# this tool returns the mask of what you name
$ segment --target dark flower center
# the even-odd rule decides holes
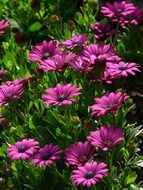
[[[76,39],[72,41],[72,43],[73,45],[78,43],[78,40]]]
[[[58,101],[61,102],[66,99],[66,96],[63,94],[62,94],[58,96]]]
[[[119,70],[123,71],[127,69],[126,67],[119,67]]]
[[[43,53],[42,60],[43,60],[47,59],[50,55],[49,51],[48,53],[47,51],[44,55]]]
[[[42,157],[43,160],[47,160],[53,155],[50,153],[45,153]]]
[[[107,106],[107,108],[112,108],[113,106],[112,102],[111,104],[110,102]]]
[[[93,178],[94,175],[93,171],[89,171],[83,176],[87,179],[89,179]]]
[[[81,155],[79,158],[79,160],[81,163],[85,163],[87,161],[87,157],[85,155]]]
[[[105,140],[107,141],[103,141],[105,142],[103,143],[105,147],[109,147],[108,148],[112,146],[112,142],[109,140]]]
[[[117,11],[117,13],[121,13],[123,10],[120,8],[118,8]]]
[[[27,148],[25,146],[21,146],[18,148],[18,152],[22,153],[25,152]]]

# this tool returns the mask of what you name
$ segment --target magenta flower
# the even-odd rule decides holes
[[[125,101],[129,98],[125,93],[119,92],[112,92],[110,93],[105,95],[100,98],[95,98],[95,102],[96,102],[94,105],[90,106],[90,108],[92,111],[92,115],[99,116],[100,116],[110,113],[115,114],[117,112],[118,108],[120,108],[124,102]]]
[[[78,46],[82,46],[84,42],[88,40],[85,34],[81,34],[83,35],[76,35],[69,39],[64,42],[61,43],[65,46],[66,46],[67,49],[73,49]]]
[[[78,96],[80,93],[80,89],[76,87],[69,83],[70,84],[61,85],[63,84],[57,84],[56,87],[47,89],[42,96],[43,101],[47,104],[50,105],[48,104],[55,105],[59,105],[59,106],[72,104],[74,100],[73,101],[73,97]]]
[[[22,80],[15,80],[13,81],[7,81],[4,85],[3,83],[0,87],[0,106],[4,105],[11,101],[20,99],[24,92],[24,82],[23,84]]]
[[[53,71],[60,71],[60,72],[64,71],[70,62],[75,58],[75,54],[68,54],[68,55],[64,53],[60,54],[55,55],[53,58],[50,58],[44,61],[42,61],[39,67],[41,69],[46,72]]]
[[[7,150],[7,153],[9,157],[13,160],[17,160],[21,159],[22,160],[26,160],[32,157],[35,152],[36,154],[38,147],[39,149],[39,142],[38,142],[33,139],[24,139],[22,140],[15,143],[17,144],[13,145],[10,145]]]
[[[98,44],[91,44],[87,46],[84,47],[82,54],[83,57],[90,62],[92,63],[90,64],[100,64],[102,66],[107,64],[105,63],[115,63],[119,61],[120,59],[116,54],[115,56],[115,51],[113,49],[111,45],[106,45],[102,43]]]
[[[44,148],[39,149],[39,150],[33,157],[31,161],[31,163],[38,167],[46,166],[51,164],[56,160],[60,158],[60,153],[61,155],[62,151],[59,146],[55,145],[55,146],[51,144],[48,144],[43,147]]]
[[[121,24],[121,25],[125,25],[126,23],[126,17],[134,12],[136,7],[131,3],[126,1],[121,1],[123,2],[106,3],[106,6],[101,7],[101,13],[102,13],[106,16],[110,18],[113,22],[117,22]]]
[[[128,62],[126,63],[122,61],[118,62],[120,63],[114,64],[108,64],[107,67],[106,72],[110,74],[109,75],[113,78],[111,79],[116,79],[122,77],[128,77],[129,75],[133,75],[133,76],[137,73],[135,72],[140,72],[139,67],[140,69],[140,65],[139,65],[135,63],[130,63]]]
[[[10,26],[9,22],[8,22],[4,20],[0,20],[0,36],[4,34],[6,30],[10,28]]]
[[[75,185],[78,186],[80,185],[90,187],[95,185],[95,184],[103,179],[103,177],[107,176],[108,172],[107,165],[104,163],[90,162],[92,163],[87,162],[84,166],[80,166],[75,170],[73,170],[71,177],[72,180]]]
[[[116,30],[112,27],[111,26],[109,23],[105,23],[97,22],[91,25],[91,29],[92,29],[94,33],[94,37],[98,40],[102,41],[106,40],[106,39],[114,34],[115,34]]]
[[[87,162],[94,157],[94,150],[90,143],[86,142],[82,143],[84,142],[79,142],[75,144],[71,144],[70,147],[65,150],[65,163],[68,165],[75,165],[80,166],[78,165],[83,165]]]
[[[57,45],[57,42],[56,41],[52,41],[46,42],[48,41],[44,41],[38,45],[33,47],[31,52],[29,53],[29,57],[30,61],[41,62],[47,60],[47,59],[52,57],[60,52],[60,50]]]
[[[92,64],[88,61],[85,59],[84,58],[84,57],[79,56],[76,60],[70,63],[70,67],[76,71],[81,72],[88,72],[92,70],[93,68],[93,64]]]
[[[103,126],[102,125],[100,129],[96,131],[92,131],[90,134],[87,138],[88,140],[93,146],[101,148],[104,151],[108,151],[109,148],[113,147],[113,146],[121,143],[123,139],[123,134],[121,128],[119,128],[112,126],[109,127]]]

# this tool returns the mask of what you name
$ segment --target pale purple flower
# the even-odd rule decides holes
[[[93,64],[92,64],[88,61],[82,57],[80,55],[76,60],[70,63],[70,67],[76,71],[81,72],[88,72],[92,70],[93,68]]]
[[[80,93],[80,89],[76,87],[69,83],[70,84],[61,85],[63,84],[57,84],[56,87],[52,88],[48,88],[44,93],[42,96],[43,101],[47,104],[53,105],[57,105],[59,106],[72,104],[74,101],[74,97],[79,95]]]
[[[92,111],[92,115],[99,116],[100,116],[110,113],[115,114],[117,112],[118,108],[119,108],[123,105],[124,101],[125,101],[130,97],[125,94],[126,93],[120,92],[111,92],[111,93],[104,95],[100,98],[95,98],[95,102],[96,102],[94,105],[90,106],[90,108]]]
[[[140,65],[136,64],[137,63],[132,63],[120,61],[121,62],[119,62],[115,64],[108,64],[106,70],[107,74],[108,72],[109,74],[112,78],[113,79],[117,79],[123,77],[128,77],[129,75],[133,75],[133,76],[137,73],[135,72],[140,72],[139,67],[140,69]]]
[[[122,2],[106,3],[106,5],[101,7],[101,13],[102,13],[106,16],[110,18],[113,22],[117,22],[122,25],[125,25],[126,23],[126,17],[132,13],[134,12],[136,7],[131,3],[127,1],[120,1]]]
[[[37,151],[39,147],[38,144],[39,146],[39,142],[38,142],[33,139],[24,139],[22,140],[15,143],[17,144],[13,145],[9,145],[8,150],[7,148],[7,153],[9,157],[13,160],[26,160],[32,157]]]
[[[71,144],[70,147],[65,150],[65,163],[68,165],[75,165],[80,166],[78,165],[83,165],[90,160],[93,159],[94,155],[94,151],[95,152],[93,148],[89,142],[79,142],[75,144]]]
[[[8,22],[4,20],[0,20],[0,36],[4,34],[6,30],[10,28],[10,26],[9,22]]]
[[[91,25],[91,29],[92,29],[94,33],[94,37],[98,40],[102,41],[106,40],[106,39],[114,34],[115,34],[116,30],[110,25],[112,24],[107,23],[97,22]]]
[[[34,46],[29,54],[29,59],[30,61],[41,62],[47,60],[47,59],[52,57],[59,53],[60,51],[59,47],[58,46],[56,41],[52,41],[46,42],[48,41],[43,41],[43,42],[36,46]]]
[[[116,145],[121,143],[123,139],[123,135],[122,130],[123,129],[112,126],[109,127],[105,126],[100,126],[102,127],[98,130],[94,131],[93,130],[87,138],[88,140],[93,146],[101,148],[104,151],[108,151],[108,149]]]
[[[31,163],[38,167],[46,166],[51,164],[56,160],[60,159],[60,155],[62,152],[62,151],[59,146],[50,144],[45,145],[42,149],[41,147],[38,152],[34,155],[31,161]]]
[[[88,40],[85,34],[80,34],[82,35],[76,35],[71,38],[70,38],[67,40],[61,43],[65,46],[66,46],[67,49],[73,49],[78,46],[82,46],[84,42],[86,42]]]
[[[0,87],[0,106],[4,105],[11,101],[20,99],[22,96],[24,92],[25,87],[23,82],[21,81],[23,80],[15,80],[13,81],[6,81],[6,83],[2,84]]]
[[[69,65],[71,61],[73,61],[74,58],[75,60],[75,54],[69,54],[61,53],[63,54],[58,54],[53,57],[41,62],[39,68],[46,72],[53,71],[59,71],[61,72],[65,70],[68,65]]]
[[[82,54],[83,57],[90,62],[92,63],[90,64],[100,64],[100,66],[106,66],[106,63],[115,63],[119,61],[120,60],[120,56],[119,58],[115,53],[115,51],[114,51],[112,46],[109,44],[110,45],[106,45],[102,43],[98,44],[91,44],[84,47]]]
[[[97,182],[101,181],[105,176],[107,176],[108,173],[107,164],[100,162],[102,163],[92,162],[87,162],[84,166],[80,166],[75,170],[73,170],[71,177],[71,178],[73,182],[76,186],[82,185],[83,186],[90,187],[94,186]]]

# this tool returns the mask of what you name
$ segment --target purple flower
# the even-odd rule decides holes
[[[107,166],[106,164],[101,162],[102,163],[93,162],[89,163],[87,162],[84,166],[80,166],[75,170],[73,170],[71,177],[72,180],[75,185],[78,186],[80,185],[90,187],[95,185],[95,184],[103,179],[103,177],[107,176],[108,172]]]
[[[42,61],[39,67],[41,69],[46,72],[53,71],[60,71],[60,72],[64,71],[69,63],[75,58],[75,54],[70,54],[68,55],[64,53],[60,54],[55,55],[53,58],[50,58],[44,61]]]
[[[122,77],[128,77],[129,75],[133,75],[133,76],[137,73],[135,72],[140,72],[139,67],[140,69],[140,65],[139,65],[135,63],[130,63],[128,62],[126,63],[122,61],[118,62],[120,63],[114,64],[108,64],[107,67],[106,72],[110,74],[109,75],[113,78],[111,79],[116,79]]]
[[[73,49],[78,46],[82,46],[84,42],[88,40],[85,34],[81,34],[83,35],[76,35],[69,39],[64,42],[61,43],[65,46],[66,46],[67,49]]]
[[[15,143],[17,144],[13,145],[10,145],[7,150],[7,153],[9,157],[13,160],[17,160],[21,159],[22,160],[26,160],[32,157],[35,152],[36,154],[38,147],[39,149],[39,142],[38,142],[33,139],[24,139],[22,140]]]
[[[91,29],[92,29],[94,33],[94,37],[98,40],[102,41],[106,40],[106,39],[114,34],[115,34],[116,30],[112,27],[111,26],[109,23],[105,23],[97,22],[91,25]]]
[[[46,42],[48,41],[44,41],[38,45],[33,47],[31,52],[29,53],[29,57],[30,61],[41,62],[47,60],[47,59],[52,57],[60,52],[60,50],[57,45],[57,42],[56,41],[52,41]]]
[[[106,45],[102,43],[98,44],[91,44],[87,46],[84,47],[82,54],[83,57],[90,62],[92,63],[90,64],[100,64],[100,66],[106,65],[106,63],[115,63],[119,61],[120,59],[116,54],[115,56],[115,51],[113,49],[111,45]]]
[[[113,146],[121,143],[123,139],[123,134],[121,129],[113,126],[108,127],[104,126],[100,126],[102,127],[98,130],[94,131],[93,130],[87,138],[88,140],[93,146],[101,148],[104,151],[108,151],[109,148],[113,147]]]
[[[70,67],[76,71],[81,72],[88,72],[92,70],[93,68],[93,64],[92,64],[88,61],[85,59],[84,58],[84,57],[79,56],[76,60],[70,63]]]
[[[50,144],[48,144],[43,147],[44,148],[39,149],[39,150],[33,157],[31,161],[31,163],[38,167],[46,166],[51,164],[56,160],[60,158],[60,153],[61,155],[62,151],[59,146]]]
[[[122,25],[125,25],[126,23],[126,17],[134,12],[136,7],[131,3],[126,1],[121,1],[123,2],[106,3],[106,6],[101,7],[101,13],[102,13],[106,16],[110,18],[113,22],[117,22]]]
[[[83,165],[91,159],[93,158],[94,154],[94,150],[90,143],[86,142],[82,143],[84,142],[79,142],[75,144],[71,144],[70,147],[65,150],[65,160],[67,161],[65,161],[67,165],[75,165],[80,166],[78,165]]]
[[[90,106],[90,108],[92,111],[92,115],[99,116],[100,116],[110,113],[115,114],[117,112],[118,108],[120,108],[126,99],[127,100],[129,98],[125,93],[119,92],[112,92],[110,93],[105,95],[100,98],[95,98],[95,102],[96,102],[94,105]]]
[[[11,101],[20,99],[24,92],[24,82],[23,84],[22,80],[15,80],[13,81],[7,81],[4,85],[3,83],[0,87],[0,106],[4,105]]]
[[[4,34],[7,29],[11,27],[10,26],[9,22],[8,22],[4,20],[0,20],[0,36]]]
[[[73,101],[73,97],[78,96],[80,93],[80,89],[76,87],[69,83],[70,84],[61,85],[63,84],[57,84],[56,87],[47,89],[42,96],[43,101],[47,104],[50,105],[48,104],[55,105],[59,105],[59,106],[72,104],[74,100]]]

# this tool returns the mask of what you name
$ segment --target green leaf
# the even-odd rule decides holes
[[[11,28],[15,28],[19,29],[20,27],[16,20],[12,19],[14,18],[9,18],[8,20],[11,26]]]
[[[41,29],[42,27],[41,23],[37,22],[36,22],[30,26],[29,29],[31,32],[37,31]]]
[[[56,134],[57,136],[61,136],[62,133],[60,128],[58,128],[60,127],[56,128]]]
[[[36,129],[36,128],[33,122],[32,118],[30,118],[29,121],[29,128],[32,129]]]
[[[127,176],[125,180],[125,184],[127,185],[135,182],[136,178],[137,178],[137,174],[134,172],[133,172]]]

